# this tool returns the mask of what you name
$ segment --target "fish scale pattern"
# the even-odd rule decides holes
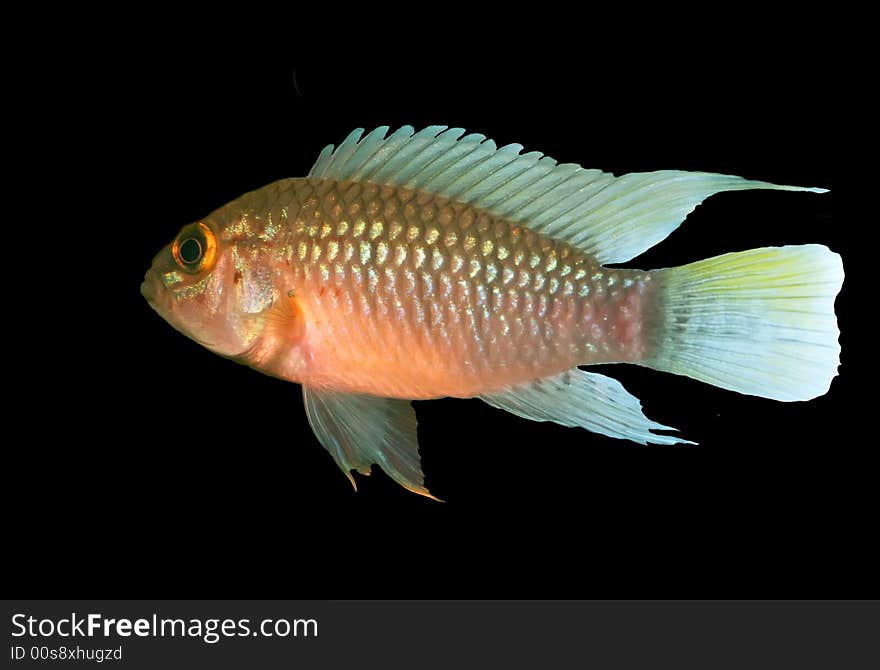
[[[421,191],[367,183],[310,178],[285,180],[270,192],[263,211],[249,211],[250,220],[284,221],[283,230],[276,241],[278,273],[285,275],[305,314],[310,364],[304,383],[395,397],[470,396],[487,388],[524,381],[586,363],[636,360],[643,354],[639,310],[651,280],[646,272],[603,269],[594,258],[568,245],[472,207]]]

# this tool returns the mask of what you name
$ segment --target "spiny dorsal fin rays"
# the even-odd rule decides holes
[[[569,163],[562,165],[538,152],[521,153],[523,146],[513,143],[500,148],[482,134],[465,134],[464,129],[433,125],[418,132],[406,125],[385,138],[389,126],[380,126],[364,136],[362,127],[351,132],[338,148],[326,146],[308,175],[339,180],[359,180],[425,191],[468,204],[569,243],[597,257],[602,264],[627,261],[666,238],[702,200],[718,192],[759,188],[824,193],[825,189],[783,186],[726,175],[668,170],[619,176]]]
[[[328,157],[328,162],[326,170],[331,173],[337,173],[341,174],[348,169],[348,159],[354,152],[363,133],[363,129],[359,128],[349,134],[346,138]]]
[[[382,126],[375,129],[371,132],[358,143],[355,151],[350,156],[347,161],[354,171],[372,157],[372,156],[381,144],[389,128],[388,126]]]

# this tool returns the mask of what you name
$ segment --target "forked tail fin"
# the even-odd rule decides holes
[[[657,304],[647,322],[651,350],[643,366],[684,375],[730,390],[785,401],[808,400],[826,393],[838,369],[840,348],[833,300],[841,288],[844,274],[840,256],[819,244],[755,249],[723,255],[679,267],[655,271]]]

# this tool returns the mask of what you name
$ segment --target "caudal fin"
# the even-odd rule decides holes
[[[840,256],[821,244],[757,249],[723,255],[679,267],[655,271],[657,306],[648,323],[651,352],[643,364],[656,369],[684,375],[730,390],[784,401],[809,400],[827,392],[838,367],[840,351],[834,301],[845,277]]]

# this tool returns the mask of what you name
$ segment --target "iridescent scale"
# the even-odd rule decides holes
[[[264,219],[264,238],[271,235],[280,290],[294,296],[306,322],[308,364],[301,383],[393,397],[470,396],[493,388],[559,373],[580,364],[639,360],[643,355],[640,305],[651,287],[648,272],[604,269],[593,258],[568,245],[470,207],[428,193],[387,186],[310,178],[284,180],[259,191],[262,203],[239,201],[248,207],[242,218]]]

